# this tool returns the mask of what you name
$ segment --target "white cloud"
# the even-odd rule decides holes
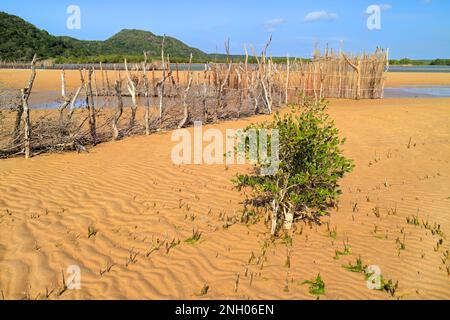
[[[324,20],[329,21],[336,20],[338,16],[337,15],[336,13],[330,13],[324,10],[321,11],[313,12],[308,13],[304,19],[305,22],[311,22]]]
[[[382,11],[386,11],[391,9],[392,7],[392,5],[387,3],[383,4],[381,4],[379,5]]]
[[[276,18],[265,22],[264,24],[264,28],[268,31],[272,32],[276,30],[277,27],[281,25],[285,22],[284,19],[278,18]]]

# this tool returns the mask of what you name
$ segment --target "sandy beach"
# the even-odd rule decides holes
[[[356,169],[343,180],[339,209],[332,212],[321,226],[298,223],[290,244],[282,239],[270,240],[268,228],[262,223],[249,226],[240,223],[244,195],[234,189],[231,181],[237,173],[248,172],[249,166],[198,165],[178,166],[171,162],[171,132],[127,138],[121,141],[102,144],[85,153],[46,154],[28,160],[17,158],[0,160],[0,298],[14,299],[315,299],[302,283],[320,273],[326,284],[326,293],[321,299],[391,299],[387,293],[368,289],[363,275],[349,272],[342,266],[352,263],[360,256],[364,264],[378,266],[386,280],[391,279],[399,284],[395,299],[449,299],[450,292],[448,252],[449,248],[450,218],[450,98],[430,99],[331,100],[329,112],[336,123],[342,137],[346,137],[345,155],[355,160]],[[449,74],[396,74],[388,74],[388,87],[406,84],[450,84]],[[72,265],[81,267],[81,290],[63,290],[62,272]],[[36,91],[59,87],[59,71],[38,72]],[[243,128],[251,123],[268,120],[271,116],[260,116],[243,120],[218,123],[207,127],[221,130]],[[0,70],[0,80],[17,89],[26,82],[27,71],[14,71],[14,78],[6,70]],[[193,245],[185,241],[192,236],[193,229],[202,232],[201,240]],[[351,248],[351,254],[336,259],[336,251],[342,251],[345,241]],[[77,87],[76,72],[69,72],[68,86]],[[422,226],[411,225],[406,219],[417,216]],[[210,286],[207,295],[200,294],[205,285]]]

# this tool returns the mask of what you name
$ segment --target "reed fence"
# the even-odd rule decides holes
[[[80,85],[75,92],[66,91],[65,70],[61,70],[61,94],[57,110],[35,110],[28,105],[37,71],[37,57],[32,60],[30,78],[26,87],[16,94],[6,94],[0,90],[0,158],[24,154],[26,158],[39,153],[51,151],[74,150],[83,151],[88,146],[134,134],[150,134],[156,131],[189,126],[195,121],[207,123],[264,113],[271,114],[274,109],[287,104],[300,104],[306,95],[317,100],[325,98],[374,99],[383,97],[385,74],[388,64],[388,50],[377,49],[373,54],[349,55],[326,50],[324,54],[316,54],[310,62],[287,58],[285,64],[277,64],[265,54],[269,43],[259,56],[255,54],[256,64],[248,64],[249,56],[247,52],[245,62],[234,64],[230,55],[227,63],[207,63],[200,72],[191,62],[182,69],[179,65],[170,63],[170,57],[165,55],[163,42],[160,66],[148,63],[146,53],[141,64],[124,64],[113,73],[102,65],[92,65],[80,67]]]

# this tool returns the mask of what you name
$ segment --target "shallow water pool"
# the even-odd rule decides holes
[[[450,97],[450,86],[444,86],[436,85],[424,86],[422,85],[418,86],[414,86],[404,86],[396,88],[385,88],[384,97],[387,98],[439,98]]]

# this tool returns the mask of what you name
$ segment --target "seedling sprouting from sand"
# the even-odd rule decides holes
[[[439,239],[435,247],[434,246],[434,250],[435,252],[439,252],[439,251],[444,242],[445,241],[441,238],[442,239]]]
[[[114,263],[108,262],[107,261],[106,267],[104,269],[100,269],[100,276],[104,276],[103,275],[110,272],[111,270],[115,265]]]
[[[256,210],[249,209],[246,205],[241,216],[240,222],[248,225],[252,225],[256,224],[259,220],[259,216],[256,211]]]
[[[88,239],[92,237],[95,237],[97,235],[98,231],[94,226],[88,226]]]
[[[198,295],[199,296],[203,296],[207,295],[210,288],[208,284],[205,284]]]
[[[282,244],[284,244],[286,246],[291,246],[291,248],[293,244],[293,240],[292,236],[287,233],[285,233],[282,239]]]
[[[379,234],[379,227],[376,225],[375,224],[373,234],[375,238],[385,240],[389,239],[388,238],[388,236],[387,231],[385,235]]]
[[[325,293],[325,284],[320,275],[320,272],[314,280],[308,280],[303,282],[302,285],[306,285],[305,284],[309,285],[309,293],[312,295],[317,296],[324,295]]]
[[[165,242],[166,246],[166,254],[169,254],[170,250],[171,250],[177,246],[180,245],[181,241],[179,240],[173,239],[169,244],[167,241]]]
[[[387,209],[387,214],[390,216],[396,216],[397,214],[397,205],[393,208],[391,208]]]
[[[381,217],[380,210],[378,206],[377,206],[373,208],[372,211],[374,215],[378,218],[379,218]]]
[[[343,246],[344,246],[344,250],[343,251],[335,250],[335,255],[334,259],[337,260],[339,260],[341,256],[345,256],[351,254],[352,250],[351,251],[351,247],[348,243],[348,242],[344,241]]]
[[[289,291],[289,273],[287,273],[285,281],[285,286],[283,290],[286,293],[290,292]]]
[[[62,282],[61,286],[58,291],[57,294],[59,296],[60,296],[68,290],[68,287],[66,283],[65,278],[64,271],[62,271]]]
[[[412,137],[410,137],[407,147],[407,149],[411,149],[411,147],[416,147],[417,145],[415,142],[413,145],[412,141]]]
[[[289,249],[287,247],[286,249],[286,258],[285,267],[287,268],[291,268],[291,257],[290,253],[291,254]]]
[[[407,223],[414,226],[420,226],[420,222],[419,219],[418,214],[415,216],[410,216],[406,218]]]
[[[235,286],[235,292],[238,292],[239,285],[240,279],[240,274],[238,274],[236,275]]]
[[[34,248],[34,250],[39,251],[41,248],[38,243],[39,242],[35,241]]]
[[[138,253],[133,251],[134,250],[131,250],[128,258],[126,263],[126,267],[128,267],[128,266],[133,264],[133,265],[137,263],[138,260],[137,259]]]
[[[364,273],[364,275],[367,271],[367,265],[363,265],[363,263],[361,257],[358,257],[356,261],[356,263],[354,266],[351,262],[347,265],[343,265],[343,268],[347,269],[349,271],[355,273]]]
[[[442,255],[441,259],[442,262],[445,266],[446,264],[449,259],[449,250],[447,249],[443,254],[443,257]]]
[[[368,266],[363,264],[361,257],[358,257],[355,265],[354,265],[350,263],[348,265],[344,265],[343,268],[344,268],[351,272],[364,274],[366,280],[370,280],[373,277],[374,273],[369,271],[369,270]],[[376,290],[383,291],[388,293],[392,296],[394,296],[396,291],[398,287],[398,281],[394,284],[395,283],[391,280],[385,281],[384,277],[380,274],[379,276],[380,286],[379,288],[376,288]]]
[[[248,261],[248,264],[251,264],[255,259],[256,261],[256,257],[253,251],[252,251],[251,255]]]
[[[401,251],[407,250],[406,249],[406,239],[404,234],[403,240],[400,240],[399,236],[396,240],[396,243],[398,251],[398,255],[400,256]]]
[[[336,226],[332,229],[331,230],[328,222],[327,227],[327,236],[328,236],[334,240],[337,238],[337,228]]]
[[[157,238],[156,244],[152,243],[152,247],[146,254],[147,259],[151,254],[157,251],[159,251],[164,244],[166,242],[158,240]]]
[[[393,297],[394,297],[396,292],[398,288],[398,281],[394,284],[393,280],[389,279],[386,283],[386,280],[382,277],[384,276],[379,276],[381,277],[380,282],[381,280],[381,288],[377,290],[382,291],[383,291],[389,294]]]
[[[185,240],[186,243],[191,244],[195,244],[201,239],[202,233],[200,231],[193,229],[191,237]]]

